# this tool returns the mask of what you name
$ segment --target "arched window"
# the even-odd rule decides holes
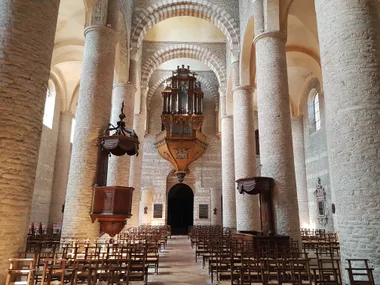
[[[76,121],[75,116],[72,120],[71,133],[70,138],[70,142],[73,143],[74,141],[74,136]]]
[[[317,92],[314,97],[313,103],[315,127],[315,130],[319,130],[321,127],[320,114],[319,99],[319,95]]]
[[[43,124],[49,128],[51,129],[53,125],[54,114],[55,102],[55,92],[54,87],[52,88],[50,88],[50,83],[48,88],[47,91],[45,103],[44,113],[43,120]]]
[[[313,88],[310,92],[309,95],[308,108],[309,128],[309,132],[310,134],[320,129],[321,127],[320,106],[319,95],[317,90]]]

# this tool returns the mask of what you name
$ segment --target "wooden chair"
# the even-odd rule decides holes
[[[73,276],[72,277],[73,269],[66,268],[66,265],[68,261],[67,259],[57,259],[47,258],[43,260],[44,263],[42,277],[40,285],[48,285],[52,284],[52,282],[55,284],[63,285],[68,282],[66,281],[71,281]]]
[[[350,279],[350,285],[375,285],[372,270],[373,272],[373,268],[370,268],[368,264],[368,259],[347,259],[348,263],[348,268],[345,269],[348,271],[349,281]]]
[[[35,262],[34,258],[11,258],[9,259],[10,265],[9,263],[9,268],[7,271],[6,285],[19,285],[23,284],[28,285],[32,285],[34,280]]]

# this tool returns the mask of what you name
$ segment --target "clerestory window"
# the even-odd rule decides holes
[[[47,89],[44,112],[43,120],[43,124],[49,128],[52,129],[54,116],[55,100],[55,92],[53,92],[49,89]]]
[[[320,100],[318,91],[316,89],[312,89],[310,93],[309,100],[308,108],[309,124],[309,132],[310,134],[321,129],[321,125],[320,106]]]
[[[320,115],[319,98],[319,94],[317,93],[314,98],[313,102],[314,112],[315,126],[315,130],[319,130],[321,127]]]

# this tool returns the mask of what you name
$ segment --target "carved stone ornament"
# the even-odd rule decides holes
[[[188,158],[188,150],[184,148],[177,148],[176,150],[175,148],[176,155],[176,159],[181,160],[187,160]]]
[[[91,22],[92,25],[105,25],[106,23],[107,18],[107,14],[108,0],[96,0],[94,5],[93,10]]]
[[[317,180],[316,190],[314,192],[316,200],[317,210],[317,218],[319,225],[323,227],[327,225],[328,221],[329,210],[327,206],[326,199],[326,193],[323,186],[321,184],[321,180],[319,177]]]

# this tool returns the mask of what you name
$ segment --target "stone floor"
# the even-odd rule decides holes
[[[172,284],[181,285],[195,285],[212,284],[206,269],[202,269],[201,262],[195,263],[195,251],[191,248],[190,241],[186,236],[172,236],[172,238],[168,240],[168,246],[160,254],[160,266],[158,275],[150,274],[148,278],[148,285],[168,285]]]

